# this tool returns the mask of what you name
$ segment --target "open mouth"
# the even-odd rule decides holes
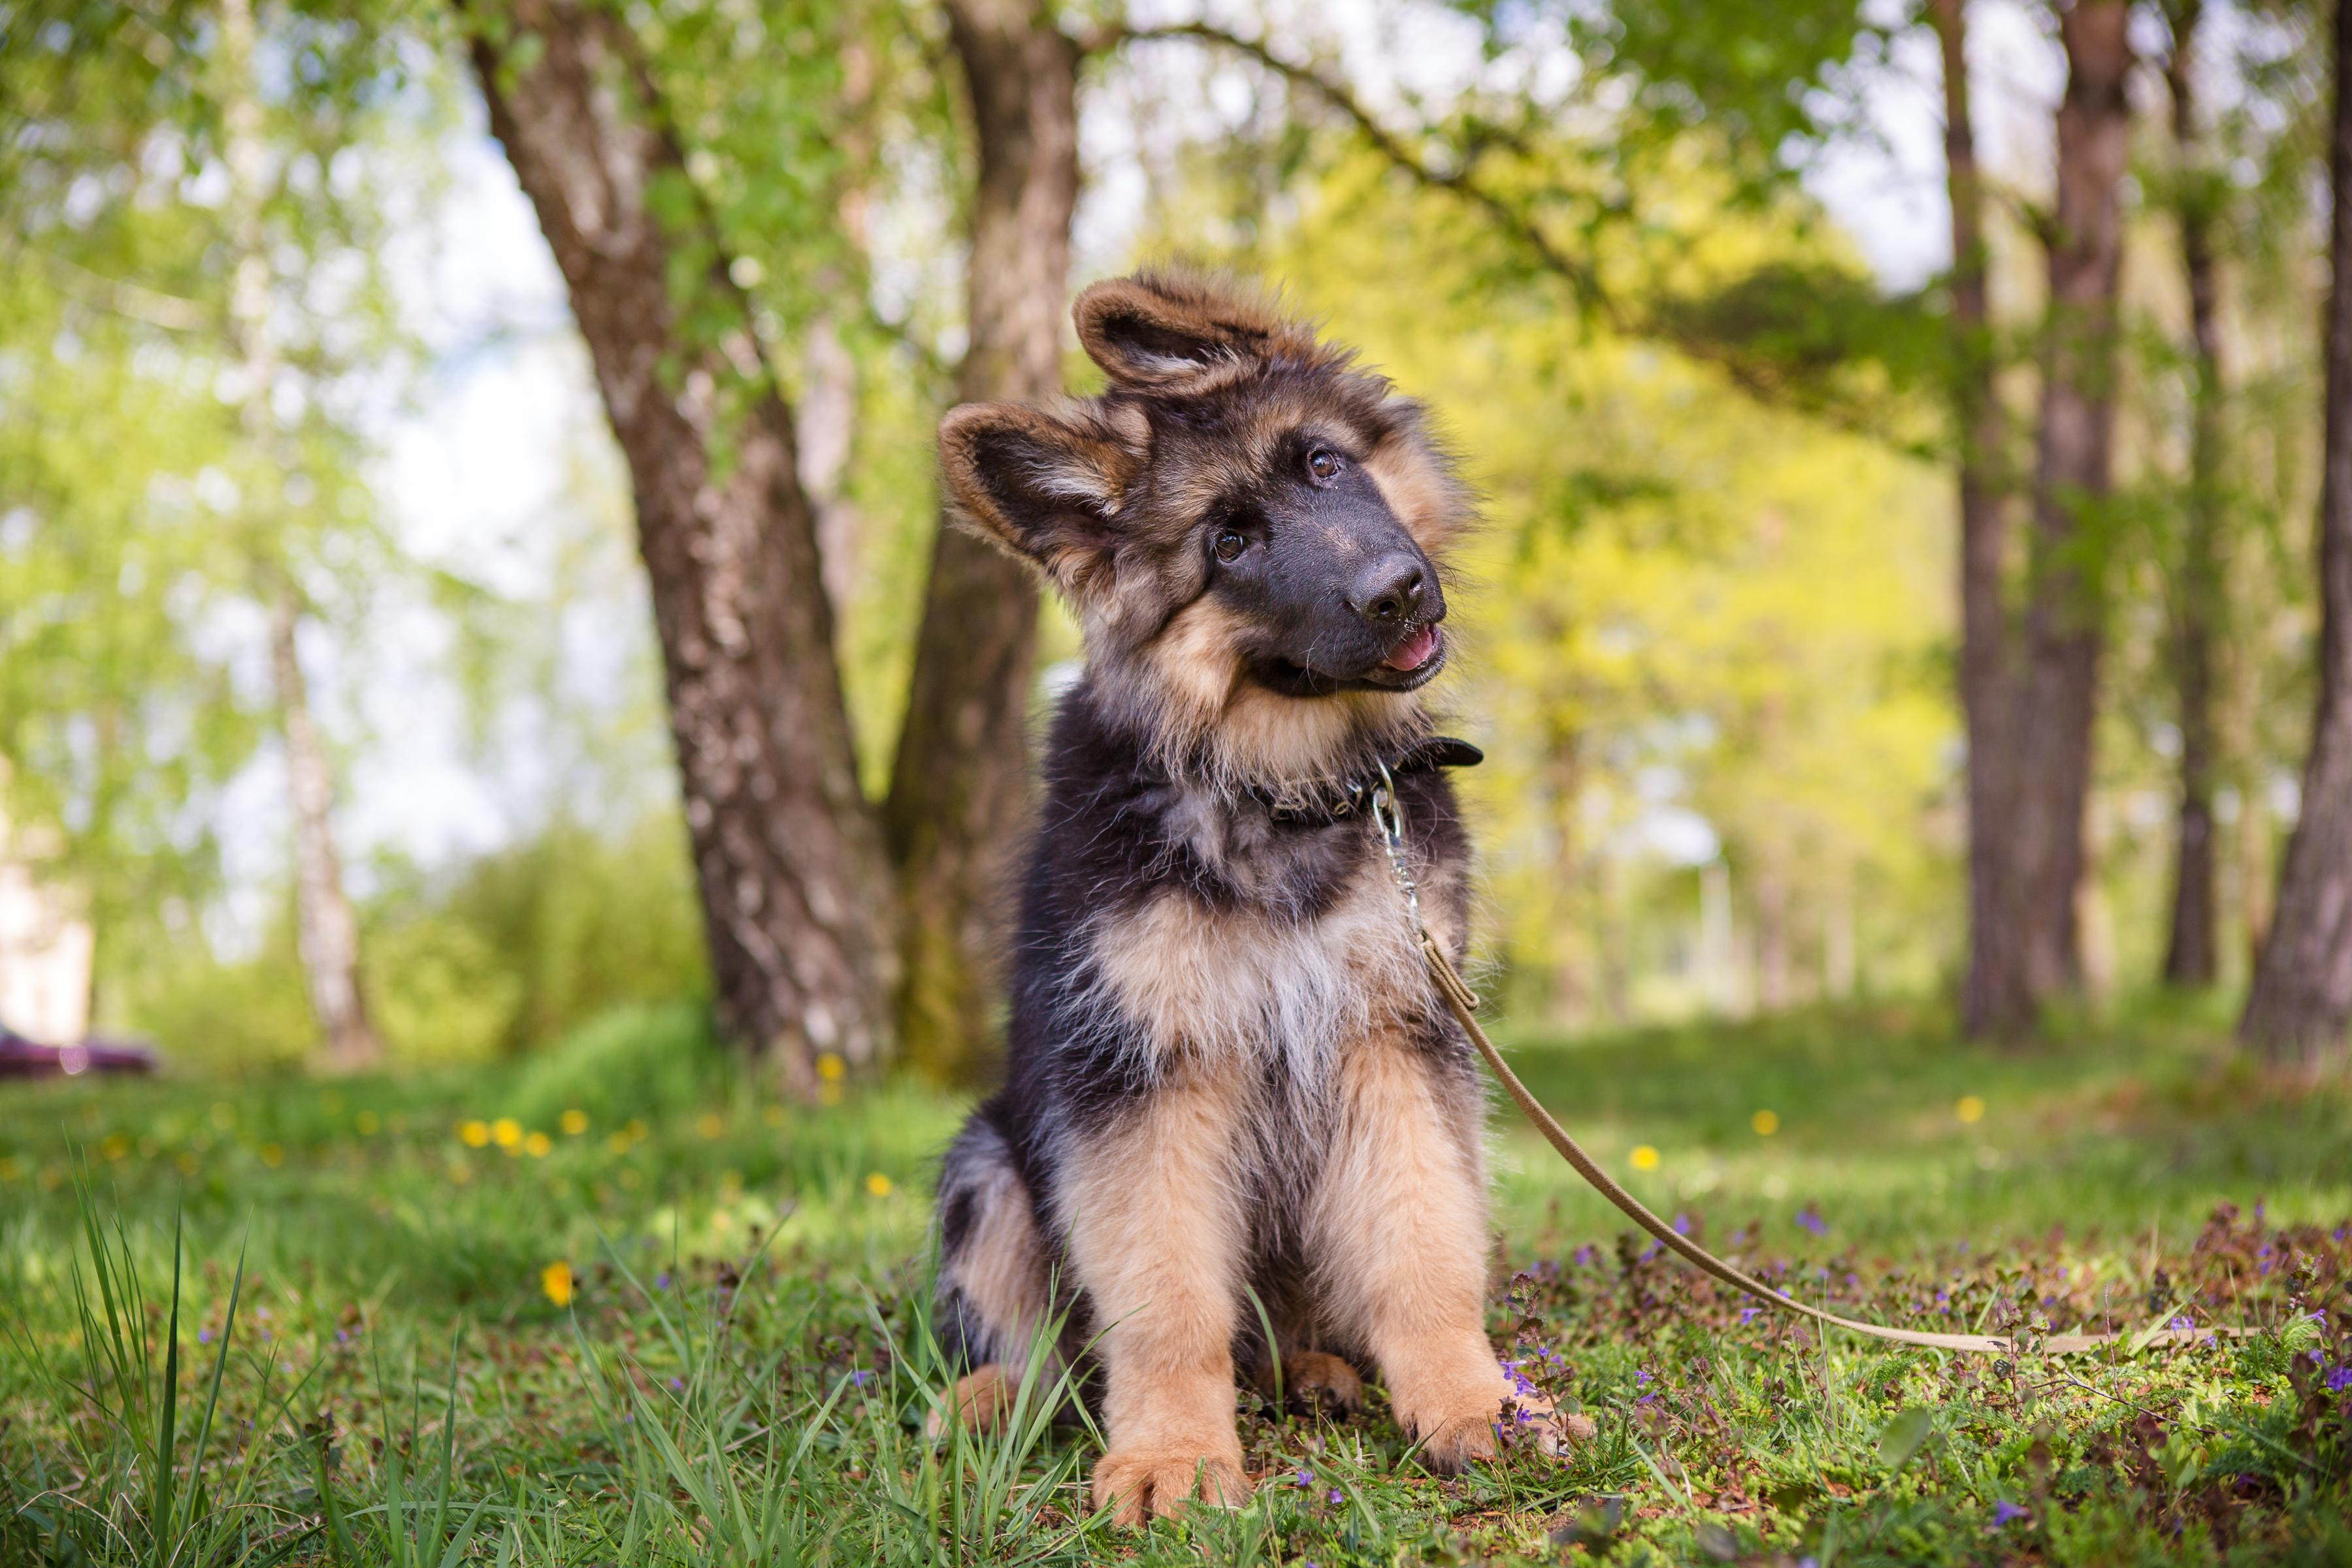
[[[1418,673],[1422,667],[1432,662],[1442,650],[1444,637],[1435,624],[1420,626],[1391,652],[1384,663],[1385,668],[1403,674]]]
[[[1370,683],[1390,690],[1409,690],[1419,687],[1433,678],[1445,663],[1448,648],[1446,639],[1439,626],[1433,622],[1412,631],[1370,675]]]

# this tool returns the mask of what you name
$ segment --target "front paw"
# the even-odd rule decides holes
[[[1495,1459],[1507,1447],[1558,1458],[1595,1434],[1594,1423],[1583,1415],[1559,1412],[1549,1398],[1528,1385],[1504,1377],[1498,1373],[1481,1375],[1433,1393],[1399,1412],[1401,1424],[1420,1442],[1422,1463],[1441,1474],[1458,1474],[1474,1463]]]
[[[1196,1501],[1221,1507],[1239,1508],[1248,1500],[1253,1489],[1236,1454],[1210,1454],[1180,1447],[1108,1452],[1097,1461],[1091,1486],[1096,1509],[1108,1510],[1114,1523],[1129,1526],[1175,1515]]]

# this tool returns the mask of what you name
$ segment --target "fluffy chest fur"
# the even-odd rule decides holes
[[[1261,802],[1167,774],[1107,721],[1084,686],[1066,702],[1048,752],[1048,794],[1014,951],[1010,1090],[1074,1132],[1102,1122],[1137,1098],[1176,1080],[1235,1075],[1303,1121],[1350,1045],[1374,1037],[1440,1043],[1444,1037],[1406,907],[1372,824],[1361,816],[1315,823],[1279,822]],[[1447,784],[1426,772],[1398,781],[1424,919],[1450,951],[1460,952],[1466,900],[1466,846]]]

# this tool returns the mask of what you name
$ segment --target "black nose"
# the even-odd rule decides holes
[[[1379,558],[1358,574],[1348,596],[1349,606],[1362,618],[1379,624],[1391,624],[1407,619],[1420,611],[1429,585],[1426,567],[1413,555],[1396,552]]]

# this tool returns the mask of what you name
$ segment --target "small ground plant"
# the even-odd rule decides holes
[[[927,1173],[960,1106],[910,1088],[870,1089],[810,1110],[776,1105],[720,1056],[690,1014],[642,1014],[503,1078],[332,1084],[67,1084],[7,1089],[0,1133],[0,1563],[457,1568],[462,1564],[1733,1563],[1766,1563],[2352,1562],[2352,1093],[2251,1074],[2192,1021],[2139,1019],[2025,1057],[1962,1047],[1932,1020],[1886,1011],[1559,1044],[1526,1040],[1516,1055],[1534,1085],[1662,1213],[1777,1283],[1863,1318],[2016,1333],[2015,1358],[1953,1356],[1826,1336],[1695,1276],[1616,1221],[1530,1138],[1503,1130],[1493,1338],[1517,1375],[1594,1416],[1599,1436],[1562,1465],[1526,1454],[1455,1480],[1423,1472],[1377,1390],[1359,1419],[1289,1397],[1237,1394],[1256,1495],[1249,1506],[1129,1532],[1090,1516],[1083,1480],[1097,1445],[1077,1391],[1040,1346],[1002,1432],[947,1424],[924,1268]],[[2087,1325],[2136,1331],[2181,1322],[2255,1329],[2216,1345],[2042,1355],[2035,1336]]]

